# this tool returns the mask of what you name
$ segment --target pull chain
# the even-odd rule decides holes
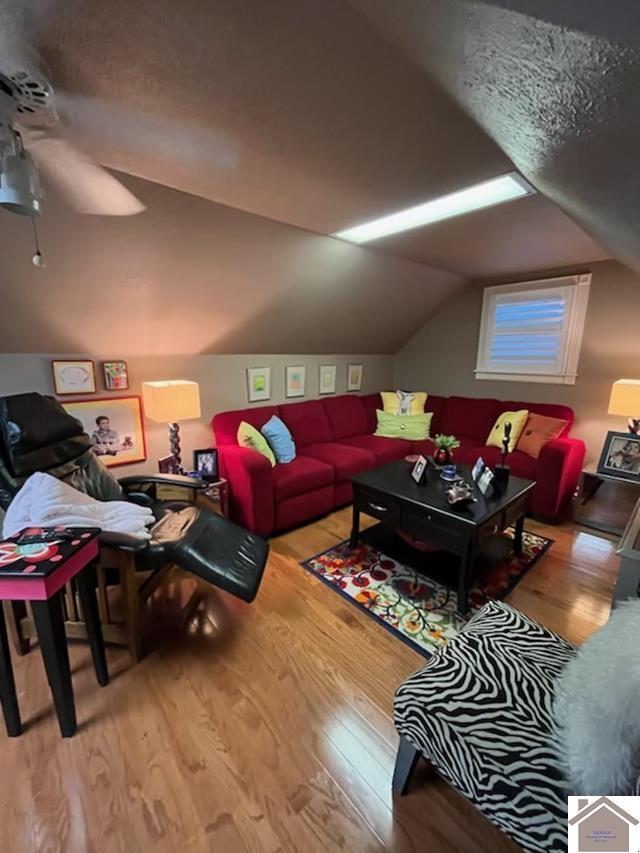
[[[46,265],[45,259],[40,250],[36,221],[35,217],[31,217],[36,251],[32,258],[32,263],[36,266],[43,269]]]

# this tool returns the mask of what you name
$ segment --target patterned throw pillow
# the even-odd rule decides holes
[[[509,444],[509,452],[513,452],[523,430],[529,416],[528,410],[522,410],[515,412],[511,411],[502,413],[498,418],[492,428],[486,441],[486,446],[495,446],[501,448],[504,435],[504,428],[506,423],[510,422],[512,426]]]
[[[567,420],[531,413],[528,418],[526,424],[517,444],[518,450],[534,458],[538,458],[542,448],[547,442],[558,437],[564,430],[568,424]]]
[[[410,441],[416,441],[429,438],[429,430],[432,417],[432,413],[413,415],[402,415],[390,414],[381,410],[377,410],[377,428],[374,435],[384,437],[404,439]]]
[[[266,439],[257,429],[243,420],[238,427],[237,436],[237,440],[239,445],[256,451],[268,459],[273,468],[276,463],[276,459],[273,452]]]
[[[266,438],[275,456],[278,463],[287,463],[293,461],[296,456],[296,450],[294,441],[290,432],[282,420],[278,416],[273,415],[262,428],[261,432]]]
[[[423,414],[426,401],[428,396],[426,392],[411,392],[400,390],[386,392],[380,392],[383,406],[383,410],[387,413],[396,415],[403,414],[407,414],[414,415]]]

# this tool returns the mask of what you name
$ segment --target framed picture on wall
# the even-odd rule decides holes
[[[349,364],[347,368],[347,391],[360,391],[362,387],[363,364]]]
[[[117,361],[107,361],[102,363],[105,389],[110,391],[129,390],[129,381],[127,363],[121,359]]]
[[[271,367],[256,367],[254,368],[247,368],[247,390],[249,402],[255,402],[269,400],[271,397]]]
[[[305,395],[306,375],[306,366],[287,366],[285,373],[285,389],[286,397],[300,397]]]
[[[93,398],[89,400],[66,402],[61,403],[66,411],[81,422],[92,443],[94,452],[108,468],[146,460],[146,445],[142,417],[140,396],[125,397]]]
[[[640,435],[624,432],[608,431],[597,468],[598,473],[628,481],[640,482]]]
[[[52,360],[52,366],[55,394],[60,396],[67,395],[78,395],[96,393],[94,361],[90,360]]]
[[[336,365],[321,365],[319,369],[319,384],[318,388],[319,394],[331,394],[335,393],[336,387]]]

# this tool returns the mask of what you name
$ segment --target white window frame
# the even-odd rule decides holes
[[[586,316],[592,274],[588,273],[484,288],[482,310],[475,374],[476,379],[487,380],[521,381],[572,385],[576,382],[578,364]],[[564,322],[562,350],[558,369],[552,372],[533,372],[523,371],[521,367],[510,372],[506,370],[496,370],[490,361],[496,305],[499,296],[506,294],[522,294],[524,298],[546,292],[550,295],[562,292],[566,300],[567,310]]]

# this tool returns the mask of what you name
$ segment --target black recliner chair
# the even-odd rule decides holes
[[[25,480],[34,472],[46,472],[98,500],[127,500],[150,507],[157,521],[151,529],[151,541],[145,541],[121,534],[106,532],[100,533],[101,561],[107,572],[111,563],[126,571],[121,577],[128,590],[129,600],[138,595],[143,599],[158,585],[158,575],[175,565],[248,602],[252,602],[258,591],[268,556],[269,546],[264,540],[211,511],[201,508],[191,501],[162,501],[156,499],[156,485],[166,484],[195,489],[207,487],[205,483],[186,476],[155,474],[124,477],[118,480],[97,458],[81,423],[67,413],[54,398],[36,393],[26,393],[0,398],[0,507],[6,509]],[[135,661],[139,657],[140,633],[134,628],[125,640]],[[140,586],[131,576],[133,571],[150,573]],[[116,637],[105,626],[104,633],[107,641]]]

